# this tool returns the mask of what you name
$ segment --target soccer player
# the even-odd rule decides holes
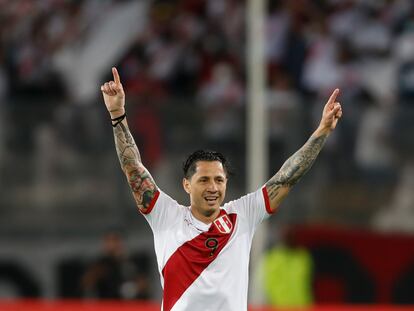
[[[190,207],[181,205],[159,189],[142,162],[139,151],[129,130],[125,114],[125,95],[117,69],[112,67],[114,81],[103,83],[101,89],[106,107],[111,116],[116,148],[120,163],[129,183],[139,211],[147,220],[153,232],[154,244],[163,292],[162,311],[190,310],[195,311],[247,311],[248,270],[249,256],[253,236],[256,229],[261,222],[274,212],[292,188],[311,167],[329,135],[335,128],[342,115],[341,105],[336,100],[339,90],[334,90],[324,108],[319,126],[304,145],[284,163],[280,170],[262,187],[254,192],[222,205],[226,191],[228,169],[226,160],[219,152],[197,151],[190,155],[184,165],[183,188],[190,196]]]

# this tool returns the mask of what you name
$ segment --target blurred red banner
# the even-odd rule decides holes
[[[153,302],[131,302],[109,301],[61,300],[7,300],[3,301],[0,301],[0,310],[3,311],[160,311],[160,304]],[[403,311],[414,310],[414,306],[409,306],[373,305],[366,306],[336,305],[325,305],[323,306],[316,306],[309,308],[281,308],[259,307],[249,307],[249,311],[375,311]],[[194,310],[197,311],[204,311],[202,310]]]

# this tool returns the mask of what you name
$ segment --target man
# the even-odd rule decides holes
[[[169,311],[189,310],[194,311],[242,311],[247,309],[248,264],[252,239],[258,224],[274,212],[292,188],[312,165],[330,133],[336,126],[342,114],[341,106],[336,100],[339,90],[335,89],[324,108],[321,121],[319,126],[302,148],[287,160],[279,171],[263,186],[256,191],[221,206],[225,196],[227,180],[227,164],[225,158],[217,152],[197,151],[188,158],[184,166],[183,187],[190,197],[190,207],[182,206],[160,190],[142,163],[138,149],[129,130],[125,115],[125,94],[116,68],[112,68],[114,80],[106,83],[101,87],[106,107],[110,114],[114,131],[116,150],[123,170],[128,180],[139,211],[144,215],[150,225],[154,235],[154,244],[161,281],[164,292],[162,310]]]
[[[138,299],[142,300],[150,298],[150,288],[147,265],[148,258],[144,253],[133,257],[128,254],[124,246],[121,234],[113,230],[106,233],[103,237],[103,247],[102,254],[88,266],[81,280],[81,286],[84,296],[88,297],[104,299]]]

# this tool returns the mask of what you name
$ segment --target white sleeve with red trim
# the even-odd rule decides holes
[[[142,212],[149,224],[151,228],[154,233],[170,229],[175,223],[181,219],[180,215],[184,212],[184,207],[179,204],[169,196],[162,191],[158,190],[158,191],[151,202],[149,207],[146,212]]]
[[[222,207],[229,213],[235,213],[241,216],[249,225],[250,229],[254,232],[256,228],[263,220],[267,218],[273,213],[270,207],[267,191],[265,185],[254,192],[248,194],[236,200],[227,203]]]

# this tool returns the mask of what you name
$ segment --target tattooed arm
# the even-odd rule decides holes
[[[331,131],[334,130],[340,117],[342,116],[342,109],[340,104],[335,100],[340,90],[336,89],[332,94],[323,110],[321,122],[319,126],[302,148],[301,148],[295,153],[283,164],[281,168],[266,184],[266,189],[268,193],[270,205],[273,212],[276,209],[287,195],[291,189],[311,167],[315,161],[325,142]]]
[[[127,178],[138,208],[143,212],[147,210],[158,189],[151,175],[142,163],[139,151],[131,134],[125,116],[125,94],[116,68],[112,68],[114,81],[107,82],[100,87],[103,94],[105,104],[113,120],[118,118],[118,120],[112,122],[117,154],[122,168]]]
[[[129,130],[126,120],[125,119],[114,128],[114,133],[116,149],[121,166],[126,176],[131,189],[138,208],[143,212],[147,210],[158,189],[152,177],[141,161],[140,154],[133,138]]]

